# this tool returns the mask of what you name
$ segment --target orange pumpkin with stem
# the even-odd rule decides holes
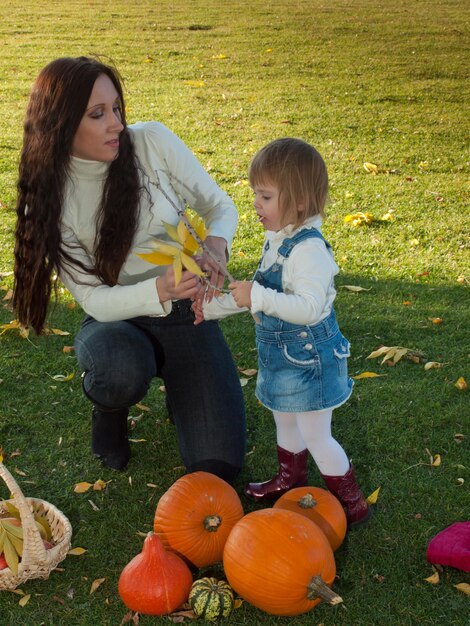
[[[233,528],[225,545],[223,560],[224,571],[231,587],[246,601],[264,611],[275,615],[294,616],[309,611],[323,599],[331,604],[336,604],[342,601],[329,587],[334,581],[336,570],[334,555],[327,539],[318,526],[299,514],[286,510],[270,508],[258,510],[247,514]]]
[[[242,504],[238,495],[231,485],[215,475],[207,472],[199,471],[182,476],[163,494],[157,505],[154,520],[154,531],[159,537],[166,548],[182,556],[195,566],[199,568],[211,565],[222,560],[224,546],[227,538],[233,527],[244,515]]]
[[[325,534],[333,550],[336,551],[342,543],[345,537],[347,530],[347,520],[343,507],[337,498],[327,490],[317,487],[304,486],[291,489],[282,495],[274,504],[274,508],[280,508],[296,512],[307,517],[318,525]]]
[[[156,615],[166,615],[176,610],[188,599],[189,593],[193,580],[191,572],[186,563],[178,556],[170,552],[166,552],[160,540],[154,533],[150,532],[145,539],[142,552],[134,557],[124,568],[121,573],[118,584],[118,592],[125,605],[130,609],[143,614]]]

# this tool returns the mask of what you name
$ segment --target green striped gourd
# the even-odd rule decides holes
[[[202,617],[209,621],[215,621],[219,619],[230,615],[234,605],[234,595],[232,590],[228,583],[224,580],[218,580],[212,577],[205,577],[195,581],[192,585],[189,595],[189,603],[193,611],[198,617]]]

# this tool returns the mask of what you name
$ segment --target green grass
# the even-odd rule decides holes
[[[342,270],[337,285],[359,285],[370,290],[358,293],[338,288],[337,311],[344,332],[352,342],[351,374],[374,370],[384,377],[357,381],[352,400],[336,412],[334,432],[353,460],[366,494],[382,487],[373,519],[367,526],[352,533],[336,554],[338,577],[334,587],[345,601],[337,608],[320,605],[311,613],[291,619],[273,617],[244,604],[225,623],[234,625],[279,624],[341,626],[468,625],[468,599],[453,586],[470,580],[469,575],[446,567],[436,587],[423,580],[433,572],[424,555],[429,539],[449,524],[470,518],[469,395],[453,385],[461,375],[470,381],[468,315],[469,304],[468,133],[468,4],[456,0],[324,2],[313,0],[218,2],[214,0],[79,2],[8,1],[0,9],[0,298],[11,288],[15,187],[24,113],[31,84],[40,69],[56,56],[98,53],[112,58],[125,77],[130,121],[159,119],[181,136],[238,206],[241,221],[233,247],[231,270],[240,279],[253,273],[263,235],[255,220],[245,176],[252,153],[276,136],[294,135],[312,142],[326,158],[331,180],[329,218],[324,227]],[[144,401],[150,408],[134,428],[133,457],[124,475],[102,468],[89,454],[89,406],[81,392],[76,359],[61,350],[73,337],[50,336],[25,340],[10,332],[0,335],[0,439],[7,461],[26,495],[48,500],[65,512],[74,527],[73,545],[88,548],[83,557],[68,557],[47,581],[30,581],[20,587],[32,597],[23,609],[16,594],[0,592],[1,623],[11,625],[119,625],[126,612],[115,591],[119,572],[141,547],[142,539],[137,533],[150,530],[157,499],[182,473],[173,426],[168,422],[158,381]],[[236,486],[240,494],[247,479],[267,477],[276,467],[274,426],[269,412],[257,405],[253,379],[244,388],[248,420],[248,457]],[[224,330],[239,367],[257,367],[252,318],[244,315],[223,322]],[[404,360],[391,368],[365,357],[381,344],[419,349],[444,367],[428,370]],[[82,311],[66,308],[70,298],[64,292],[51,312],[49,326],[76,333]],[[378,218],[392,208],[396,221],[352,228],[344,223],[345,215],[365,210]],[[105,491],[79,495],[72,492],[76,481],[112,480]],[[5,300],[0,308],[0,324],[14,317]],[[442,457],[441,467],[429,468],[427,450]],[[141,625],[170,623],[166,618],[140,617]],[[76,372],[72,382],[59,383],[52,376]],[[378,164],[379,175],[366,173],[363,162]],[[93,579],[107,578],[94,594],[88,593]],[[311,483],[322,484],[313,463],[310,467]],[[242,497],[245,511],[257,508]],[[199,88],[186,81],[203,81]]]

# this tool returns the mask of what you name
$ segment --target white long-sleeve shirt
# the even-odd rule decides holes
[[[262,286],[254,280],[251,292],[251,313],[261,312],[294,324],[313,325],[327,317],[331,311],[336,294],[334,286],[334,276],[340,271],[331,253],[320,238],[310,238],[296,245],[287,259],[281,258],[283,262],[282,282],[283,293]],[[321,230],[321,219],[319,215],[308,219],[299,229],[293,229],[290,225],[277,232],[266,231],[260,268],[263,271],[270,267],[278,258],[278,250],[284,239],[292,237],[298,230],[314,227]],[[225,294],[204,305],[204,319],[218,319],[246,310],[237,306],[231,294]]]
[[[120,271],[118,283],[112,287],[74,267],[70,267],[60,277],[66,287],[86,312],[99,321],[116,321],[142,315],[165,315],[171,311],[171,302],[160,303],[156,288],[156,278],[167,271],[167,266],[156,266],[138,258],[137,253],[150,252],[152,238],[170,240],[161,222],[176,225],[180,219],[175,209],[157,188],[157,182],[178,206],[184,207],[184,201],[205,219],[210,235],[224,238],[230,248],[238,217],[236,209],[231,199],[213,180],[185,144],[165,126],[155,121],[128,126],[142,170],[142,181],[147,191],[142,192],[139,220],[132,247]],[[96,233],[96,217],[109,164],[72,157],[69,179],[65,190],[62,223],[62,236],[67,252],[88,266],[93,266],[93,255]]]

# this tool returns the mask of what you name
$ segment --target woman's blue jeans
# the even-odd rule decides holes
[[[188,472],[200,470],[212,472],[230,481],[238,474],[244,462],[246,433],[244,403],[238,375],[230,352],[217,322],[207,321],[195,326],[189,301],[175,302],[172,311],[167,317],[141,317],[115,322],[99,322],[89,316],[84,321],[75,341],[76,354],[84,375],[83,383],[85,394],[98,406],[106,410],[127,408],[138,402],[145,396],[154,377],[161,377],[165,385],[168,405],[176,428],[180,453]]]

